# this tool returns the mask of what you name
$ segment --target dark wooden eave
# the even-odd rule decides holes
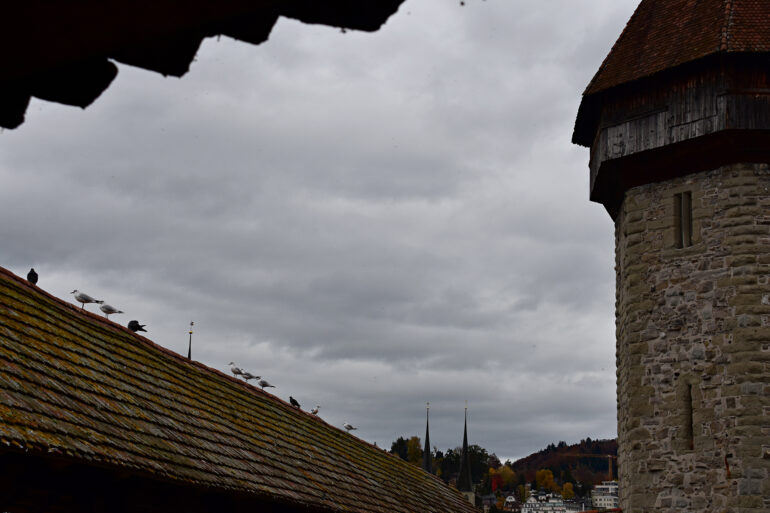
[[[44,456],[0,447],[0,503],[6,513],[68,513],[77,512],[100,513],[130,513],[160,511],[181,511],[191,513],[214,513],[224,511],[231,513],[261,512],[266,513],[329,513],[328,509],[278,500],[266,494],[258,495],[224,491],[210,487],[181,484],[170,479],[150,478],[144,473],[73,461],[54,454]]]
[[[6,2],[1,11],[0,43],[4,49],[0,57],[0,127],[14,128],[23,123],[26,109],[31,97],[82,107],[89,105],[106,89],[118,72],[112,60],[173,76],[185,75],[204,37],[223,35],[254,44],[265,41],[279,16],[284,16],[308,23],[315,23],[356,30],[377,31],[404,0],[219,0],[215,2],[200,0],[181,2],[170,0],[81,0],[73,2]]]
[[[602,203],[613,219],[619,211],[625,192],[631,188],[739,162],[755,163],[770,162],[770,77],[766,70],[770,68],[770,52],[716,54],[584,97],[575,127],[573,142],[590,147],[590,199]]]
[[[659,182],[690,174],[708,170],[735,163],[770,163],[770,130],[725,130],[675,144],[604,162],[598,171],[590,195],[591,201],[602,203],[611,217],[615,219],[622,205],[625,191],[645,184]]]

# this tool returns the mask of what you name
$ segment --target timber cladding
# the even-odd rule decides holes
[[[596,117],[590,128],[583,124],[581,135],[591,145],[590,172],[591,200],[603,203],[612,217],[616,216],[625,191],[645,183],[666,180],[684,174],[711,169],[736,162],[770,162],[770,78],[767,74],[770,58],[766,55],[732,55],[728,57],[715,55],[603,93],[601,106],[594,109]]]
[[[621,507],[626,513],[714,511],[770,512],[770,164],[735,164],[629,189],[616,220],[618,429]],[[682,245],[682,222],[690,223],[690,245]],[[689,218],[682,215],[684,197],[690,204]]]

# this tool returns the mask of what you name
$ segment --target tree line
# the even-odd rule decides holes
[[[617,440],[593,440],[586,438],[577,444],[569,445],[562,441],[557,444],[549,444],[545,449],[514,462],[507,460],[503,464],[496,455],[475,444],[468,446],[472,481],[476,487],[476,492],[482,495],[495,494],[502,498],[508,494],[514,494],[522,502],[526,500],[527,485],[533,490],[541,490],[559,493],[566,499],[589,496],[594,485],[608,478],[608,455],[617,455]],[[448,484],[453,485],[459,476],[462,447],[440,451],[434,446],[431,453],[434,474]],[[420,437],[413,436],[408,438],[400,437],[392,443],[390,452],[415,465],[422,466],[423,449]]]

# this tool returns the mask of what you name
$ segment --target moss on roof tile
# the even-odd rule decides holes
[[[14,447],[39,452],[55,451],[72,459],[130,469],[191,484],[257,495],[332,511],[395,512],[452,512],[475,511],[464,498],[437,478],[250,385],[170,351],[114,323],[56,298],[0,267],[0,451]]]

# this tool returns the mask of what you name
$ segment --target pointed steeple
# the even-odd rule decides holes
[[[464,429],[463,444],[460,465],[460,473],[457,482],[457,487],[460,492],[473,492],[472,487],[471,470],[467,434],[467,402],[466,400]]]
[[[431,448],[429,434],[429,412],[430,404],[428,401],[426,409],[426,426],[425,441],[423,453],[423,459],[422,468],[427,472],[431,474],[433,473]]]

